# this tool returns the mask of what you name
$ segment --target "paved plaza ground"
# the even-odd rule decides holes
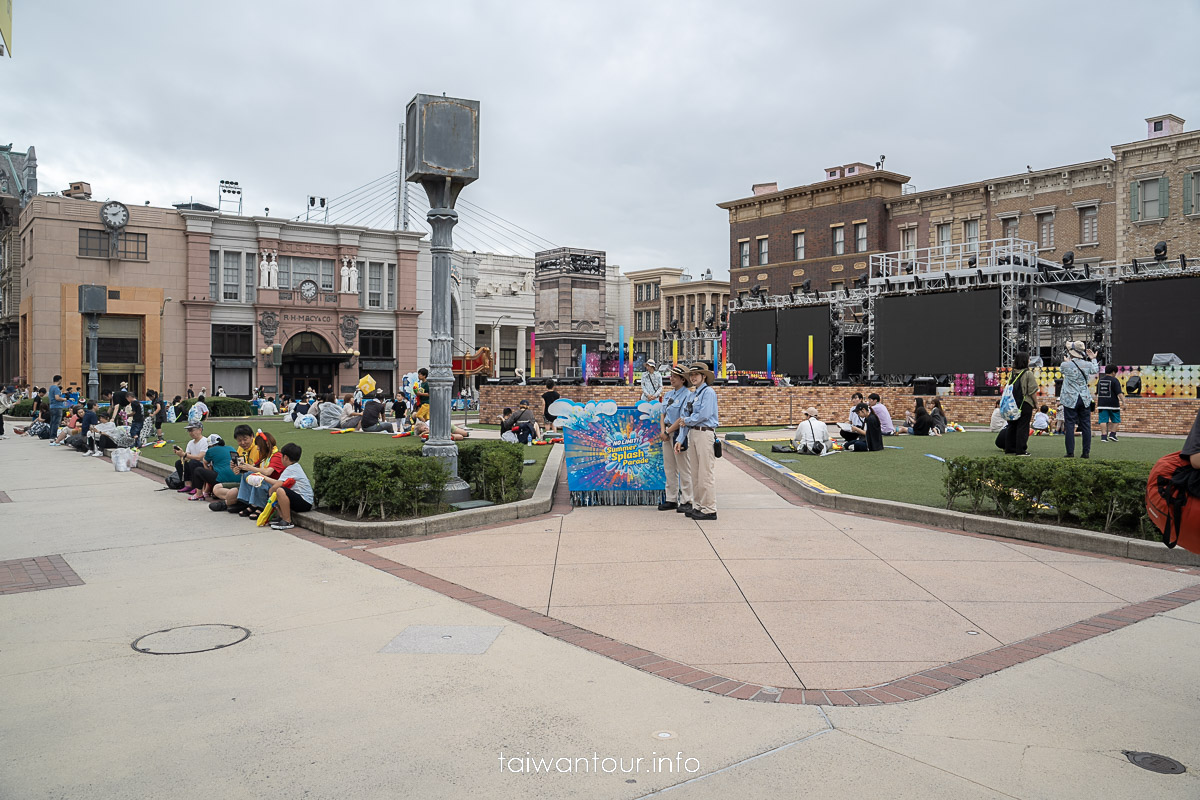
[[[341,542],[254,528],[163,491],[141,475],[113,473],[110,463],[11,437],[0,442],[0,571],[13,591],[0,599],[0,798],[278,798],[637,797],[992,798],[1192,798],[1200,795],[1200,743],[1194,733],[1200,689],[1200,603],[1161,602],[1117,625],[1124,607],[1161,595],[1192,596],[1200,575],[796,506],[729,462],[719,465],[719,521],[699,524],[648,509],[564,509],[519,524],[412,542]],[[1114,629],[914,700],[861,707],[832,690],[869,686],[1099,615],[1110,614]],[[739,681],[831,690],[821,705],[753,701],[687,686],[512,621],[504,600],[625,643]],[[182,625],[242,625],[250,637],[230,647],[184,655],[147,655],[130,647],[139,637]],[[1122,750],[1161,752],[1189,766],[1184,775],[1158,775],[1131,765]],[[533,759],[569,759],[535,774]],[[426,587],[456,585],[461,601]],[[181,650],[204,635],[175,633]]]

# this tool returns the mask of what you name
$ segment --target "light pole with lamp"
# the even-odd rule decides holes
[[[459,219],[454,205],[462,188],[479,178],[479,102],[442,96],[417,94],[406,107],[405,180],[422,184],[430,207],[427,217],[431,229],[432,285],[429,392],[430,416],[429,422],[430,434],[422,449],[422,456],[440,458],[448,470],[445,499],[452,504],[470,499],[470,486],[458,475],[457,446],[451,438],[450,402],[453,382],[450,278],[453,243],[452,229]]]
[[[159,330],[160,352],[160,374],[159,399],[163,397],[165,381],[165,376],[164,372],[165,366],[164,356],[165,350],[164,346],[163,321],[166,304],[172,301],[172,297],[165,297],[160,308],[160,325]]]
[[[502,320],[507,318],[511,318],[510,315],[502,314],[492,323],[492,334],[491,341],[493,345],[493,363],[492,365],[493,377],[499,377],[499,369],[498,362],[500,346],[500,340],[497,334],[497,328]]]

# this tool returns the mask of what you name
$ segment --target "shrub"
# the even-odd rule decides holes
[[[29,418],[32,414],[33,406],[33,402],[31,398],[27,398],[19,401],[7,412],[7,416],[22,417]]]
[[[459,476],[473,485],[472,494],[475,498],[487,500],[497,503],[506,503],[520,499],[524,488],[523,475],[524,448],[520,445],[499,441],[481,441],[468,443],[459,443]]]
[[[227,398],[207,398],[206,403],[210,411],[209,417],[239,417],[252,416],[254,411],[249,402],[241,399],[225,397]]]
[[[986,499],[1005,518],[1026,518],[1032,515],[1053,517],[1058,523],[1073,523],[1088,529],[1126,534],[1140,538],[1154,538],[1152,527],[1147,524],[1144,509],[1145,488],[1152,465],[1143,462],[1018,458],[996,456],[977,458],[959,456],[947,461],[943,488],[949,509],[960,496],[970,498],[972,512],[979,512]]]
[[[319,453],[314,456],[313,481],[315,498],[318,504],[347,513],[353,512],[359,519],[365,516],[383,519],[419,515],[423,506],[440,506],[448,474],[444,465],[437,459],[425,458],[409,449],[362,452]]]

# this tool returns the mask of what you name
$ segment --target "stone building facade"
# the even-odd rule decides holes
[[[779,191],[776,184],[756,184],[753,196],[717,204],[728,212],[730,231],[730,292],[738,300],[747,297],[755,286],[772,295],[801,290],[807,280],[812,293],[851,287],[858,276],[867,274],[871,254],[888,250],[886,202],[901,196],[908,177],[858,162],[826,170],[826,181]]]
[[[682,280],[684,269],[671,267],[659,267],[634,271],[626,274],[630,281],[633,302],[632,323],[635,356],[643,359],[652,358],[659,363],[670,356],[670,346],[664,339],[663,333],[669,326],[670,318],[665,309],[664,292]]]
[[[22,383],[19,353],[19,309],[21,300],[23,253],[19,224],[20,213],[37,194],[37,162],[35,150],[32,146],[24,152],[14,150],[11,144],[0,146],[0,381]]]
[[[661,363],[669,362],[673,352],[672,340],[679,338],[678,352],[681,359],[715,360],[713,340],[696,337],[696,330],[719,332],[722,312],[728,311],[729,283],[711,279],[711,271],[705,273],[701,280],[694,280],[681,268],[661,267],[628,272],[633,298],[633,323],[634,353],[643,359],[652,358]],[[713,325],[709,328],[706,321],[711,311]],[[677,323],[678,330],[673,329],[672,322]]]
[[[1190,259],[1200,257],[1200,131],[1184,131],[1185,121],[1173,114],[1147,118],[1147,138],[1141,141],[1112,146],[1116,169],[1116,232],[1118,256],[1123,262],[1153,260],[1155,243],[1162,241],[1167,244],[1167,257],[1173,259],[1184,253]]]

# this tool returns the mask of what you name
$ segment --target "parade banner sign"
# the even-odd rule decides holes
[[[661,404],[657,402],[644,402],[635,407],[618,407],[614,400],[581,404],[561,398],[550,405],[549,412],[562,420],[569,491],[573,505],[656,505],[662,501],[665,485],[662,444],[657,440],[660,430]]]

